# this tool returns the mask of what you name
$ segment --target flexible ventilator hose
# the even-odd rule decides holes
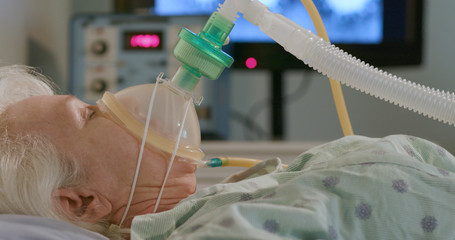
[[[352,135],[354,134],[350,120],[347,110],[340,83],[330,78],[330,84],[338,116],[340,123],[344,136]],[[236,17],[236,13],[235,8],[241,9],[240,12],[244,12],[246,9],[251,8],[248,4],[256,4],[255,8],[262,10],[256,12],[261,14],[264,10],[263,6],[247,0],[238,0],[234,1],[229,1],[232,3],[226,3],[219,8],[220,13],[225,12],[224,14],[231,19]],[[318,35],[322,37],[325,41],[329,42],[329,38],[326,31],[325,27],[319,14],[314,4],[311,0],[301,0],[302,4],[305,6],[316,29]],[[246,18],[253,19],[255,25],[259,16],[249,14],[244,17]]]
[[[448,93],[430,88],[425,86],[408,81],[378,69],[346,53],[335,46],[328,43],[321,39],[314,36],[311,32],[305,31],[296,31],[291,35],[301,39],[298,47],[294,44],[290,42],[285,43],[287,49],[309,66],[321,73],[355,89],[408,109],[412,110],[421,114],[449,124],[455,125],[455,103],[453,93]]]
[[[258,26],[266,34],[282,46],[289,52],[317,71],[346,85],[363,92],[437,120],[450,124],[455,126],[455,94],[433,89],[395,76],[372,66],[352,56],[314,34],[310,31],[298,25],[279,14],[271,13],[261,2],[246,0],[227,0],[218,10],[225,17],[234,21],[237,16],[237,12],[242,12],[245,19]]]

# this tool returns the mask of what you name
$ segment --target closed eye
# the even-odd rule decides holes
[[[88,120],[90,120],[96,117],[98,111],[98,107],[93,105],[89,105],[88,107],[87,105],[85,119]]]

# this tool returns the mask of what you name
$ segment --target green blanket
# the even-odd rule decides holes
[[[131,239],[330,239],[455,239],[455,158],[444,149],[428,141],[410,136],[394,135],[380,139],[376,139],[357,136],[346,137],[312,149],[300,155],[287,168],[283,170],[278,159],[266,161],[252,169],[229,178],[227,182],[203,189],[178,204],[174,209],[161,213],[138,216],[133,220]]]

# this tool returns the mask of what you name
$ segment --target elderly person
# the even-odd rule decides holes
[[[128,199],[135,168],[140,142],[128,132],[111,121],[97,115],[97,106],[90,106],[73,96],[65,95],[54,95],[50,82],[31,68],[20,66],[0,67],[0,178],[0,213],[20,214],[49,217],[64,220],[93,231],[99,232],[113,239],[119,236],[118,229],[110,227],[111,223],[118,225]],[[136,187],[134,198],[124,225],[129,227],[134,216],[151,212],[163,180],[169,157],[164,153],[146,148],[144,158],[152,161],[143,161]],[[196,187],[195,165],[177,161],[173,166],[158,212],[171,209],[174,205],[194,192]]]
[[[0,232],[4,216],[8,219],[7,224],[14,224],[21,215],[30,215],[52,220],[60,220],[104,235],[112,239],[132,238],[137,239],[403,239],[446,239],[455,237],[455,230],[452,219],[455,214],[455,157],[444,149],[428,141],[411,136],[395,135],[379,139],[356,136],[345,137],[309,150],[296,158],[285,170],[278,159],[267,160],[218,184],[195,193],[195,166],[183,161],[176,161],[170,173],[166,191],[157,213],[152,211],[168,165],[169,154],[152,148],[146,149],[140,173],[132,204],[123,228],[118,227],[128,199],[135,168],[139,141],[122,128],[99,114],[96,107],[90,106],[71,96],[55,96],[42,77],[27,67],[0,67],[1,114],[0,119],[0,213],[11,215],[0,215]],[[98,239],[85,230],[79,232],[89,239]],[[63,225],[51,223],[55,227]]]

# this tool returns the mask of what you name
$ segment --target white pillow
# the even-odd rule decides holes
[[[71,224],[53,219],[32,216],[18,215],[0,214],[0,240],[21,239],[46,240],[62,240],[67,239],[90,240],[108,240],[107,238],[97,233],[89,231]]]

